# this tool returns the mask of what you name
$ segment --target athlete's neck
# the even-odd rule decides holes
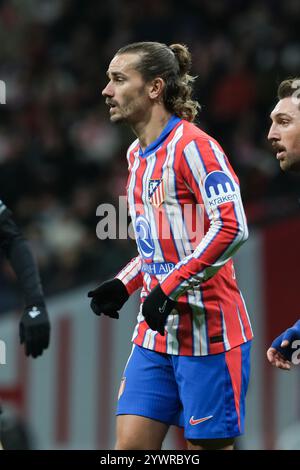
[[[158,107],[153,109],[150,115],[145,115],[145,119],[136,124],[132,127],[134,132],[138,138],[142,151],[158,138],[170,119],[171,114],[163,108]]]

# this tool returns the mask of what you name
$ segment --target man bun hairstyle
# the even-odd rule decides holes
[[[172,44],[169,48],[174,54],[178,62],[179,66],[179,70],[180,76],[184,77],[190,71],[192,63],[191,56],[190,52],[188,51],[187,47],[181,44]]]
[[[140,56],[135,67],[141,74],[145,82],[149,82],[156,78],[160,77],[164,80],[165,84],[162,97],[165,106],[167,110],[181,118],[191,122],[194,121],[200,107],[199,103],[192,99],[194,77],[189,74],[192,62],[190,53],[187,47],[181,44],[173,44],[168,47],[166,44],[155,42],[139,42],[130,44],[120,49],[116,55],[128,53],[136,53]]]

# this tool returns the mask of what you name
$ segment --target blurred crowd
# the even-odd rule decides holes
[[[248,1],[244,0],[187,0],[183,2],[167,0],[112,0],[108,2],[96,0],[0,0],[0,77],[7,85],[6,105],[0,105],[0,198],[13,210],[16,219],[30,240],[40,265],[46,293],[50,294],[73,287],[83,282],[98,281],[116,272],[131,256],[135,244],[122,240],[99,240],[96,235],[96,209],[102,202],[116,204],[119,196],[125,193],[127,169],[125,154],[128,145],[134,138],[128,129],[111,125],[101,92],[106,82],[106,69],[116,50],[127,43],[144,40],[162,41],[168,44],[179,42],[187,44],[193,56],[193,74],[198,76],[195,88],[195,96],[203,106],[197,123],[220,141],[239,176],[248,217],[251,223],[262,223],[297,210],[300,191],[299,177],[282,174],[266,140],[270,120],[269,115],[276,100],[277,85],[284,77],[300,75],[300,45],[298,30],[300,17],[299,0]],[[3,261],[0,270],[1,310],[14,305],[16,293],[9,267]]]

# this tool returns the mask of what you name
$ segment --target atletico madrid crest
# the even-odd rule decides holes
[[[163,179],[150,179],[149,181],[148,194],[149,200],[152,205],[157,208],[164,202],[165,196],[164,182]]]

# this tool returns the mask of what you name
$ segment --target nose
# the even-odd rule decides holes
[[[280,134],[276,125],[277,124],[273,122],[270,128],[267,138],[270,141],[276,140],[280,140]]]
[[[107,97],[112,97],[114,93],[113,90],[113,88],[111,84],[111,80],[102,91],[102,96]]]

